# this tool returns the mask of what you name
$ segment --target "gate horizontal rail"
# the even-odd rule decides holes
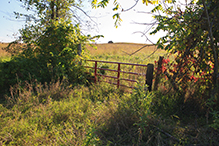
[[[117,89],[118,88],[121,86],[129,88],[134,88],[133,86],[129,86],[121,84],[120,83],[121,80],[132,82],[138,82],[135,80],[133,80],[125,78],[120,78],[120,73],[127,74],[129,74],[141,76],[146,76],[146,83],[148,86],[149,91],[151,91],[153,75],[154,65],[152,64],[145,65],[143,64],[125,63],[121,62],[101,61],[95,60],[87,60],[85,61],[91,62],[95,62],[95,66],[93,67],[88,66],[84,66],[85,68],[89,68],[94,69],[94,83],[98,82],[96,81],[106,82],[112,84],[117,85]],[[124,71],[121,70],[121,65],[129,65],[136,66],[147,67],[147,71],[146,74],[142,73],[140,73]],[[97,63],[104,63],[117,64],[117,70],[105,68],[99,68],[97,67]],[[97,70],[103,70],[113,72],[117,72],[117,76],[112,76],[99,74],[98,75]],[[117,83],[112,82],[108,81],[105,81],[97,80],[97,76],[102,76],[104,78],[112,78],[117,80]]]

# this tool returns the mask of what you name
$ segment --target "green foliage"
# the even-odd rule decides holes
[[[28,90],[20,93],[19,97],[13,102],[13,107],[10,109],[6,109],[1,105],[0,111],[1,115],[1,130],[0,134],[1,136],[0,140],[2,145],[34,145],[38,144],[49,145],[53,144],[54,145],[82,145],[83,139],[85,135],[85,130],[90,127],[87,121],[92,115],[92,110],[89,108],[92,108],[91,101],[86,99],[82,100],[81,96],[74,97],[72,94],[73,93],[73,89],[63,88],[63,84],[53,84],[49,85],[48,89],[37,92],[37,96],[31,94],[32,91]],[[8,98],[9,103],[11,103],[12,97]],[[64,94],[67,98],[61,98]],[[62,101],[57,101],[57,99],[62,99]],[[46,94],[49,96],[41,96]],[[57,94],[51,93],[53,92]]]
[[[22,41],[27,44],[35,44],[37,39],[42,35],[45,30],[51,23],[51,21],[60,21],[62,19],[67,21],[71,20],[72,21],[76,24],[78,23],[77,18],[73,17],[74,13],[76,13],[78,9],[76,11],[75,8],[79,8],[82,7],[82,1],[75,1],[69,0],[65,1],[59,0],[22,0],[24,1],[20,1],[23,8],[27,9],[27,14],[18,12],[14,12],[17,19],[23,18],[23,16],[26,20],[26,22],[25,27],[20,30]]]
[[[172,68],[171,71],[166,73],[168,77],[174,79],[176,84],[183,90],[187,90],[185,86],[191,78],[196,79],[202,80],[202,84],[212,90],[212,89],[216,90],[217,77],[218,71],[218,52],[218,48],[216,47],[218,42],[218,31],[217,27],[218,23],[218,18],[215,17],[213,13],[218,13],[218,3],[214,2],[207,1],[209,11],[207,16],[205,9],[203,7],[204,4],[200,0],[196,3],[191,3],[186,7],[184,11],[179,7],[175,8],[176,2],[173,2],[169,7],[165,8],[160,5],[151,12],[157,12],[160,10],[166,15],[156,15],[155,18],[159,23],[157,27],[150,34],[154,34],[161,30],[167,32],[166,36],[163,37],[158,40],[157,44],[159,48],[163,49],[163,45],[165,48],[164,49],[169,51],[169,53],[176,55],[174,63],[170,64],[169,69],[172,65],[176,66],[173,72]],[[207,25],[209,20],[212,24],[212,26]],[[211,31],[214,32],[210,38]],[[214,37],[214,42],[212,43],[211,41]]]
[[[140,131],[143,131],[144,134],[146,132],[145,129],[148,125],[149,117],[152,115],[151,110],[152,99],[153,95],[148,92],[150,91],[146,91],[146,87],[139,84],[138,85],[133,91],[132,95],[132,103],[133,107],[131,107],[138,116],[139,117],[139,121],[133,124],[138,126]]]
[[[65,21],[61,22],[55,21],[49,26],[45,30],[43,35],[36,40],[35,46],[31,45],[27,45],[25,49],[17,55],[12,57],[12,58],[9,62],[1,63],[2,67],[0,73],[2,77],[1,84],[1,89],[9,89],[10,86],[16,84],[20,82],[36,80],[42,83],[49,82],[53,80],[57,81],[59,79],[68,79],[72,83],[76,84],[80,83],[82,84],[86,82],[86,78],[85,71],[82,60],[84,50],[83,43],[88,38],[80,34],[80,30],[78,25],[74,26],[69,21]],[[82,43],[82,53],[80,57],[78,54],[78,44]]]
[[[73,80],[74,73],[78,68],[78,70],[82,69],[82,62],[80,61],[81,57],[82,56],[78,56],[78,44],[85,42],[88,39],[80,34],[80,30],[78,25],[74,26],[70,22],[66,21],[60,22],[55,21],[53,24],[46,29],[43,36],[41,36],[37,42],[37,46],[40,48],[35,51],[39,51],[40,56],[45,63],[47,63],[48,67],[52,72],[53,73],[52,75],[55,79],[66,76],[70,78],[69,79]],[[83,54],[83,52],[85,50],[81,50]]]
[[[153,99],[157,106],[153,108],[156,112],[160,112],[163,115],[176,115],[181,118],[184,116],[190,117],[195,116],[202,116],[207,115],[208,120],[208,115],[213,116],[214,122],[210,126],[216,129],[218,126],[218,109],[217,107],[218,103],[216,101],[209,112],[209,105],[206,105],[213,95],[217,101],[218,89],[218,58],[218,31],[217,27],[219,22],[217,17],[213,13],[218,13],[218,3],[211,1],[199,1],[196,3],[190,3],[183,11],[180,7],[176,7],[176,1],[167,7],[163,7],[161,4],[154,8],[151,12],[162,12],[162,14],[154,16],[160,24],[150,33],[155,34],[161,30],[166,32],[166,35],[158,40],[157,45],[159,48],[167,50],[170,54],[175,56],[175,60],[171,62],[167,59],[163,59],[161,63],[161,68],[156,70],[156,74],[161,76],[160,85],[163,89],[163,94],[166,94],[160,99]],[[211,26],[208,24],[210,20]],[[207,4],[207,10],[205,7]]]
[[[42,64],[42,62],[36,58],[30,56],[29,58],[19,57],[15,57],[13,58],[8,62],[1,63],[2,65],[1,71],[2,69],[1,76],[3,77],[3,81],[1,83],[1,88],[4,89],[10,89],[8,88],[12,85],[14,85],[21,81],[36,79],[40,81],[48,81],[47,78],[46,74],[48,74],[48,70],[46,64]]]
[[[219,129],[219,111],[217,106],[218,100],[217,96],[219,95],[214,95],[216,96],[213,96],[209,99],[208,100],[206,104],[207,104],[208,110],[209,113],[208,114],[210,113],[213,117],[212,116],[213,120],[213,121],[209,126],[215,129]]]

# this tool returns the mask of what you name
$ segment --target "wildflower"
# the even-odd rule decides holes
[[[163,63],[165,64],[168,63],[167,60],[163,59],[162,62]]]
[[[166,67],[162,66],[162,72],[166,72],[167,68],[166,70]]]

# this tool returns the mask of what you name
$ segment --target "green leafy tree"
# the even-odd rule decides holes
[[[23,43],[19,46],[17,51],[11,51],[15,47],[13,43],[8,46],[7,50],[13,52],[14,56],[12,57],[11,61],[4,64],[3,65],[4,70],[0,73],[3,77],[1,84],[3,89],[8,89],[10,85],[14,85],[18,82],[23,82],[27,80],[31,81],[36,78],[40,82],[51,82],[52,80],[56,80],[66,78],[70,81],[74,83],[83,83],[87,80],[84,73],[82,58],[86,43],[91,40],[91,36],[86,36],[81,33],[79,18],[75,17],[76,13],[74,10],[84,11],[81,9],[82,5],[82,1],[69,0],[65,1],[61,0],[21,0],[21,2],[28,12],[28,14],[15,13],[18,19],[24,17],[26,20],[26,24],[24,28],[20,30],[20,32]],[[78,55],[78,45],[81,44],[81,56]]]
[[[67,1],[59,0],[21,0],[20,2],[22,3],[23,7],[27,10],[27,14],[20,13],[18,12],[14,12],[16,16],[16,18],[25,18],[26,22],[25,27],[22,29],[20,31],[22,39],[23,42],[29,44],[35,44],[37,39],[41,36],[46,28],[47,27],[56,21],[61,22],[64,18],[64,20],[69,21],[75,25],[77,25],[81,20],[81,18],[77,16],[78,11],[81,11],[86,14],[81,7],[83,7],[83,2],[79,0],[65,0]]]
[[[74,9],[79,9],[80,11],[84,11],[79,7],[82,7],[82,1],[69,0],[65,1],[61,0],[24,0],[21,1],[23,5],[27,11],[36,11],[31,15],[26,15],[18,13],[15,14],[19,17],[23,16],[27,18],[27,22],[24,28],[20,30],[21,35],[22,37],[22,41],[27,44],[27,48],[40,57],[42,63],[46,64],[52,74],[52,77],[59,78],[62,74],[62,76],[70,71],[72,66],[74,66],[73,60],[77,57],[78,49],[77,45],[82,44],[88,41],[88,37],[81,34],[79,24],[74,17]],[[22,53],[25,54],[26,50]]]

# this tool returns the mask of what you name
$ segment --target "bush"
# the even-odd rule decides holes
[[[80,58],[84,57],[77,55],[78,51],[78,44],[85,42],[87,38],[81,35],[80,32],[79,26],[74,26],[69,22],[59,22],[55,21],[48,26],[47,27],[42,36],[37,39],[34,44],[23,45],[23,51],[18,51],[16,55],[14,55],[10,61],[1,63],[0,68],[1,66],[0,75],[1,75],[0,86],[2,90],[8,90],[9,87],[21,82],[21,85],[26,81],[30,82],[36,80],[42,83],[67,79],[72,83],[77,84],[82,84],[87,82],[86,77],[85,70],[83,67],[83,63]],[[84,48],[82,43],[82,54],[83,56],[83,50]]]

